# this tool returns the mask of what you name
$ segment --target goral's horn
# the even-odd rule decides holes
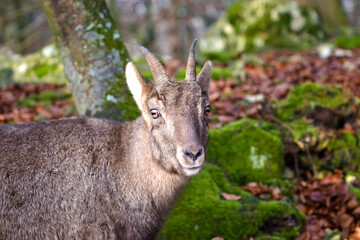
[[[193,80],[194,82],[196,79],[196,70],[195,53],[195,47],[197,40],[198,39],[195,39],[192,44],[189,53],[188,60],[186,70],[186,75],[185,80],[189,81]]]
[[[170,79],[168,77],[166,74],[164,66],[161,63],[149,50],[137,42],[136,43],[136,44],[139,48],[143,55],[144,55],[147,62],[150,68],[155,84],[159,84]]]

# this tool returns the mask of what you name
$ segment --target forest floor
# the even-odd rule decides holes
[[[333,55],[322,59],[315,50],[301,51],[294,52],[290,51],[274,51],[257,55],[261,61],[244,63],[245,76],[241,81],[228,79],[218,79],[211,82],[209,98],[213,107],[210,117],[210,128],[217,127],[246,117],[258,119],[263,119],[262,109],[271,101],[284,99],[292,88],[297,85],[308,82],[315,82],[321,84],[333,84],[340,85],[350,90],[354,96],[360,97],[360,49],[348,50],[337,56]],[[298,180],[296,184],[297,204],[298,209],[307,215],[307,225],[302,235],[297,239],[321,239],[331,235],[331,231],[337,230],[341,232],[345,238],[355,240],[360,239],[360,204],[356,197],[348,192],[349,186],[346,182],[341,170],[341,168],[320,179],[313,177],[309,171],[305,171]],[[14,83],[6,87],[0,88],[0,124],[24,123],[48,119],[54,119],[77,114],[69,91],[64,85],[44,84],[22,84]],[[277,189],[270,190],[259,183],[250,183],[243,188],[258,196],[264,193],[271,194],[274,199],[282,197]],[[174,65],[179,61],[173,61],[166,64],[167,71],[174,73]],[[350,124],[337,131],[353,132],[356,127]],[[354,124],[358,124],[359,116],[358,115]],[[220,64],[214,67],[225,67]],[[338,238],[326,238],[335,240]]]

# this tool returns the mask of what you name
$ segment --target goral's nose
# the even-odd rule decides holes
[[[186,157],[194,161],[196,161],[203,153],[203,147],[197,144],[188,144],[190,145],[186,145],[183,149],[183,152]]]

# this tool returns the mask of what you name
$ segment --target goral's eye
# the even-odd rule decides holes
[[[153,119],[156,119],[161,115],[159,111],[155,109],[151,109],[150,111],[150,115],[151,114]]]
[[[210,113],[211,107],[210,105],[209,105],[207,106],[206,107],[204,113],[207,117],[209,113]]]

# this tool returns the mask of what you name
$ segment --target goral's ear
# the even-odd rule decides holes
[[[206,91],[207,95],[209,92],[209,87],[211,76],[212,67],[212,63],[209,61],[207,61],[204,66],[200,73],[198,75],[196,80],[204,91]]]
[[[145,80],[140,74],[136,68],[136,66],[131,62],[129,62],[126,67],[126,80],[129,88],[134,98],[134,99],[138,106],[141,111],[143,112],[146,98],[151,91],[152,89],[152,84]]]

